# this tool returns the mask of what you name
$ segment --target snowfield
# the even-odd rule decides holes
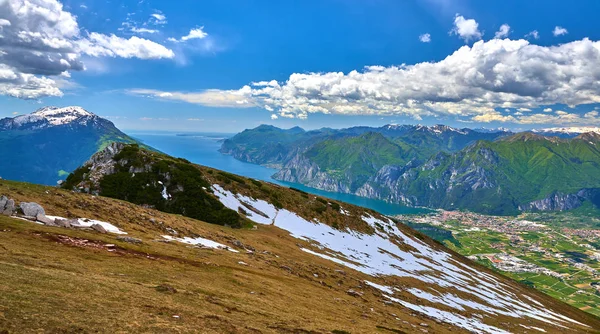
[[[572,319],[548,310],[532,297],[525,295],[517,295],[511,287],[499,281],[495,277],[457,261],[451,254],[433,249],[427,244],[402,232],[393,221],[386,218],[379,219],[366,214],[362,215],[362,220],[374,229],[374,234],[365,234],[350,230],[338,230],[314,220],[307,220],[288,210],[275,208],[272,204],[230,192],[215,184],[212,188],[215,194],[224,205],[233,210],[244,209],[249,219],[259,224],[274,225],[289,232],[293,237],[310,242],[318,251],[302,248],[306,252],[345,266],[375,277],[382,276],[411,277],[424,283],[430,289],[426,291],[414,288],[400,290],[392,286],[385,286],[367,281],[366,284],[380,291],[385,298],[418,312],[423,313],[442,321],[451,323],[471,331],[483,333],[508,333],[501,329],[485,324],[485,317],[501,315],[517,318],[530,318],[560,327],[565,327],[569,323],[584,325]],[[430,304],[456,309],[456,313],[438,309],[432,306],[417,305],[401,299],[395,293],[407,292],[426,301]],[[472,298],[465,299],[455,294],[437,292],[436,287],[443,289],[456,289]],[[264,216],[248,210],[248,205],[264,214]],[[467,311],[474,315],[469,318],[462,315]],[[347,214],[345,210],[340,214]]]

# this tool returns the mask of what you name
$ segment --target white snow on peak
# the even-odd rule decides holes
[[[368,234],[346,229],[342,230],[332,228],[313,219],[309,220],[285,209],[278,209],[268,202],[233,193],[216,184],[212,186],[214,193],[225,206],[233,210],[243,209],[247,214],[247,218],[257,223],[274,225],[289,232],[291,236],[311,243],[318,251],[305,248],[300,249],[305,252],[345,266],[375,277],[386,276],[407,277],[421,281],[432,290],[425,291],[413,288],[405,291],[419,297],[423,297],[431,304],[439,304],[456,310],[456,312],[444,311],[431,306],[415,305],[399,298],[394,293],[399,291],[396,287],[380,285],[372,282],[366,283],[381,291],[385,297],[415,311],[427,314],[441,321],[448,322],[478,333],[507,333],[502,329],[486,324],[484,320],[486,316],[499,315],[515,318],[524,318],[550,324],[564,329],[569,323],[583,325],[576,321],[548,309],[531,297],[522,295],[509,285],[478,269],[458,261],[449,253],[433,248],[424,242],[401,231],[394,222],[386,218],[379,218],[366,214],[361,217],[363,221],[373,228],[376,233]],[[461,292],[461,298],[455,293],[438,293],[435,287]],[[470,318],[460,315],[467,309],[472,310]]]
[[[82,125],[87,125],[89,121],[97,118],[97,116],[92,113],[87,111],[81,107],[75,106],[71,106],[62,108],[56,107],[44,107],[30,114],[17,116],[9,120],[8,128],[17,129],[26,126],[32,129],[41,129],[56,126],[74,123]]]
[[[548,128],[532,130],[533,132],[540,133],[555,133],[574,134],[578,134],[590,132],[600,133],[600,127],[588,127],[584,126],[582,127],[560,127]]]
[[[36,117],[40,117],[46,119],[52,125],[62,125],[70,123],[74,121],[83,117],[91,117],[95,115],[78,106],[70,106],[61,108],[55,107],[46,107],[39,109],[31,114],[29,115]]]

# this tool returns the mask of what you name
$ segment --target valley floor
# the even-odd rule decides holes
[[[518,217],[501,217],[459,212],[440,211],[436,213],[416,216],[397,216],[400,220],[440,241],[453,250],[503,274],[596,316],[600,316],[600,220],[595,213],[582,210],[575,213],[534,213],[524,214]],[[443,232],[450,231],[452,236]]]

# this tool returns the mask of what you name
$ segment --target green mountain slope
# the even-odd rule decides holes
[[[101,118],[78,107],[69,107],[65,108],[43,108],[32,114],[10,118],[0,120],[0,146],[4,153],[0,161],[0,177],[8,179],[51,185],[64,178],[88,159],[92,154],[105,147],[111,142],[135,143],[136,141],[116,128],[112,122]]]

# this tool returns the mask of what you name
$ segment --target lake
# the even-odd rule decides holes
[[[194,163],[226,171],[232,173],[285,186],[292,187],[317,195],[352,204],[372,209],[385,215],[406,214],[413,214],[429,212],[425,209],[407,207],[402,205],[389,203],[384,201],[365,198],[354,195],[324,191],[298,184],[278,181],[271,177],[277,170],[258,165],[239,161],[228,155],[217,152],[221,145],[221,141],[233,135],[231,134],[207,133],[190,134],[164,133],[152,133],[130,132],[128,134],[146,144],[171,156],[184,158]]]

